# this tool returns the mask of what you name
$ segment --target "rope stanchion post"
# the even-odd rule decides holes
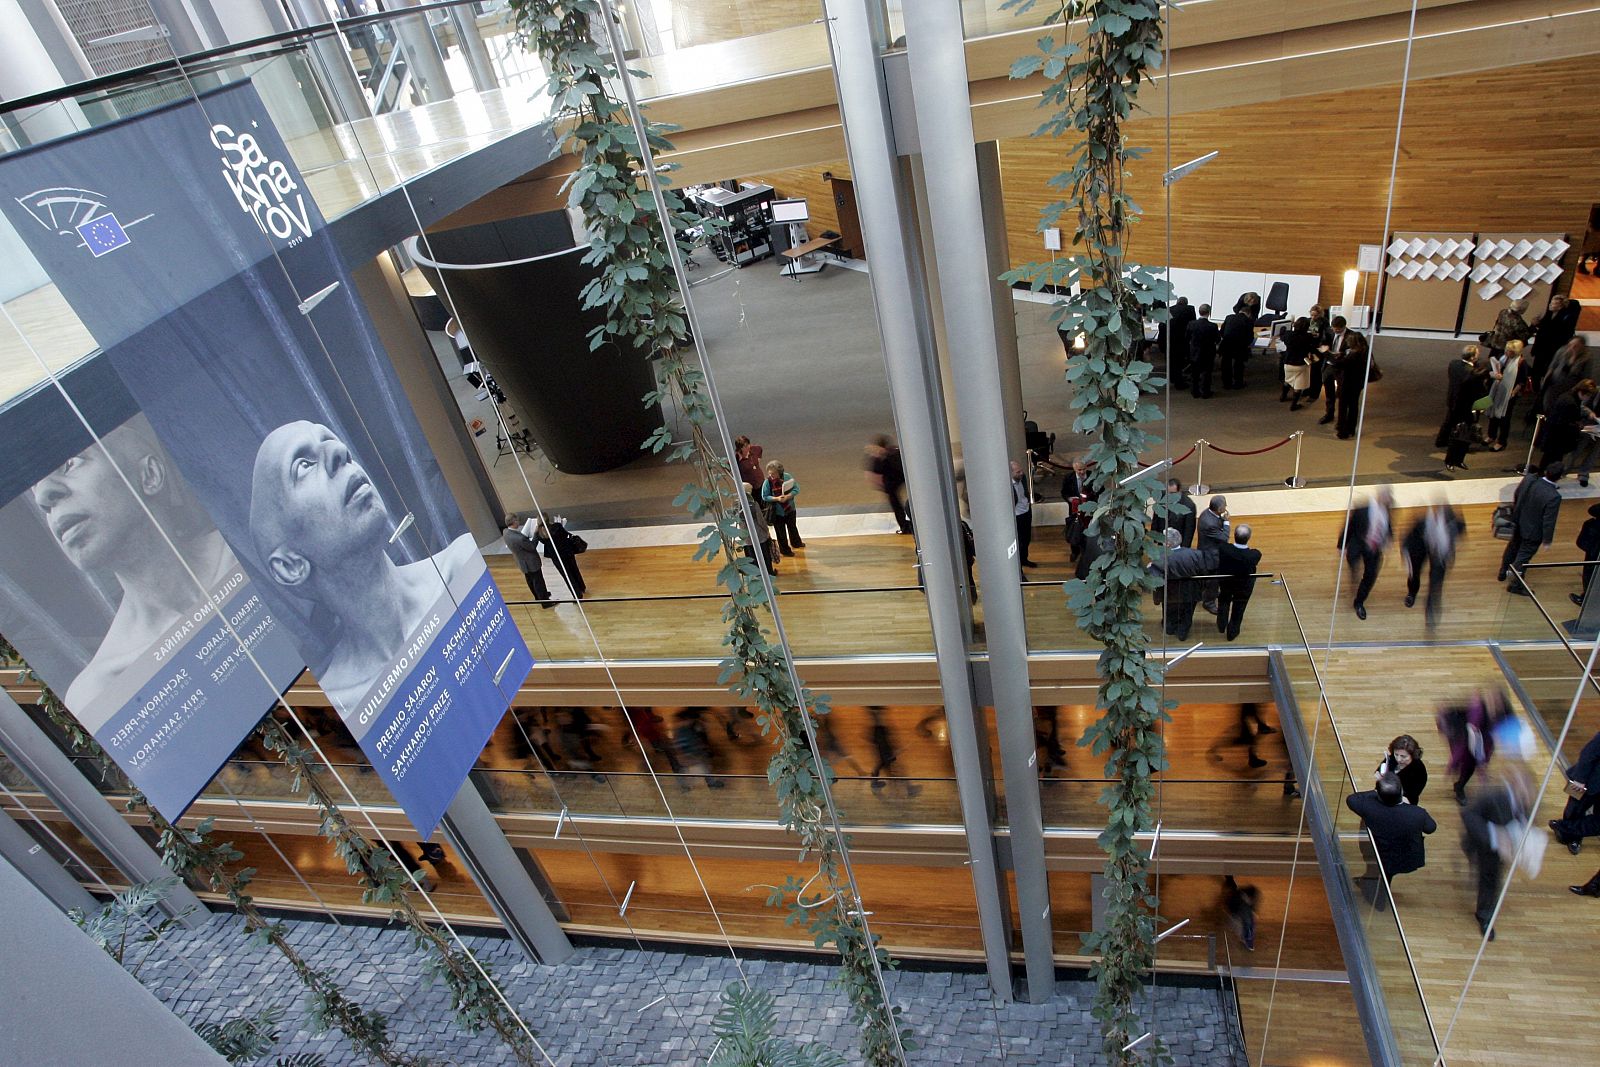
[[[1294,470],[1290,477],[1285,481],[1285,485],[1291,488],[1302,488],[1306,486],[1306,480],[1300,477],[1302,443],[1305,431],[1299,429],[1290,435],[1295,441],[1295,451]]]
[[[1196,482],[1187,489],[1192,496],[1203,496],[1210,493],[1210,487],[1204,482],[1203,467],[1206,450],[1209,444],[1205,439],[1198,439],[1193,449],[1198,452]]]
[[[1539,438],[1541,428],[1546,416],[1542,413],[1536,416],[1526,458],[1523,464],[1512,469],[1515,473],[1526,474],[1533,470],[1532,458],[1535,445]]]

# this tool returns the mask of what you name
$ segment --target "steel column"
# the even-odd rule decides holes
[[[940,272],[940,285],[957,395],[966,481],[977,550],[994,705],[1005,781],[1011,850],[1030,1001],[1040,1002],[1052,996],[1054,984],[1051,905],[1045,864],[1025,626],[1009,464],[1026,458],[1008,453],[1005,395],[996,344],[992,284],[989,271],[959,4],[929,3],[905,9],[908,62],[917,111],[916,119]]]
[[[475,783],[469,778],[448,808],[442,823],[443,831],[473,877],[483,895],[515,941],[531,959],[550,966],[566,961],[575,950],[482,798]]]
[[[924,293],[913,219],[895,151],[877,45],[880,40],[872,18],[870,0],[826,0],[835,72],[863,235],[871,267],[871,284],[895,419],[905,467],[967,841],[990,984],[997,998],[1011,1000],[1008,909],[995,844],[984,763],[987,746],[977,718],[969,661],[970,607],[944,404]]]
[[[0,810],[0,860],[8,863],[63,912],[75,909],[91,912],[97,908],[97,902],[79,882],[55,860],[53,856],[5,811]]]
[[[152,882],[171,874],[154,851],[81,773],[73,763],[5,692],[0,691],[0,747],[53,803],[131,883]],[[209,918],[209,910],[186,885],[178,885],[159,903],[164,912],[179,918],[187,928],[198,929]]]
[[[472,8],[465,6],[456,6],[447,10],[476,91],[485,92],[498,88],[499,82],[488,48],[481,34]]]

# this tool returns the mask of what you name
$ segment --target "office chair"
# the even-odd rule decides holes
[[[1269,326],[1287,318],[1287,305],[1289,294],[1289,286],[1287,282],[1280,281],[1272,283],[1263,305],[1263,313],[1258,316],[1256,326]]]

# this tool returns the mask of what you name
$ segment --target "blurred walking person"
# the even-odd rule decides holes
[[[1230,925],[1247,950],[1253,952],[1255,947],[1256,916],[1261,894],[1257,886],[1248,884],[1241,887],[1231,874],[1223,878],[1224,906]]]
[[[872,719],[871,740],[876,756],[876,762],[871,772],[873,790],[877,792],[883,790],[887,784],[884,776],[898,757],[894,746],[891,732],[885,720],[885,709],[879,705],[867,708]],[[921,786],[905,781],[907,797],[914,797],[920,794],[922,790]]]
[[[705,722],[704,713],[706,709],[698,707],[679,712],[673,741],[687,773],[701,775],[709,788],[721,790],[726,784],[714,775],[713,759],[715,751]],[[684,789],[690,788],[685,780]]]
[[[1495,768],[1494,777],[1462,811],[1463,826],[1462,847],[1476,873],[1476,901],[1474,914],[1482,934],[1492,941],[1496,938],[1491,923],[1500,892],[1501,877],[1507,860],[1515,857],[1527,827],[1533,793],[1527,775],[1516,761],[1504,761]]]
[[[1367,618],[1366,602],[1380,571],[1385,550],[1393,540],[1391,517],[1393,506],[1393,492],[1388,486],[1379,488],[1369,500],[1351,510],[1339,542],[1354,581],[1359,567],[1360,574],[1353,600],[1354,612],[1361,621]]]
[[[912,527],[905,495],[906,480],[900,451],[887,436],[879,435],[866,448],[865,470],[868,483],[886,496],[900,534],[912,534]]]
[[[1466,524],[1457,511],[1445,503],[1435,503],[1415,522],[1402,540],[1401,549],[1407,572],[1406,608],[1414,606],[1419,592],[1425,564],[1428,572],[1428,590],[1425,611],[1425,622],[1429,631],[1437,627],[1442,607],[1442,594],[1445,578],[1454,561],[1457,543],[1466,531]]]

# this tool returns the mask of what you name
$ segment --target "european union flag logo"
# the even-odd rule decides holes
[[[130,243],[130,239],[113,213],[108,212],[78,225],[76,229],[94,257],[98,258],[114,250]]]

